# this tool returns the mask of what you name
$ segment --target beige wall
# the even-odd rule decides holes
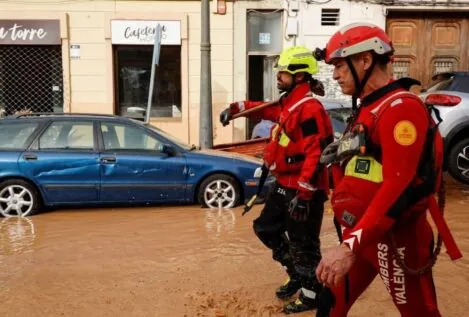
[[[0,19],[60,19],[61,25],[64,77],[64,111],[114,114],[114,81],[110,21],[115,18],[134,20],[144,19],[165,20],[181,20],[182,54],[182,118],[152,118],[152,123],[186,142],[193,144],[199,144],[200,57],[200,42],[201,32],[200,1],[76,1],[50,0],[39,3],[33,0],[24,0],[18,3],[4,1],[0,7]],[[218,121],[218,114],[233,98],[233,3],[227,3],[227,15],[214,15],[216,2],[212,0],[211,7],[212,75],[214,144],[232,142],[232,129],[222,128]],[[71,44],[80,44],[81,56],[79,60],[69,60],[69,48]]]

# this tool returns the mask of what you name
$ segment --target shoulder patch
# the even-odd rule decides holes
[[[312,135],[317,134],[319,131],[316,119],[315,118],[311,118],[307,120],[302,122],[301,122],[300,126],[301,126],[303,137],[306,137]]]
[[[397,143],[403,146],[409,146],[416,142],[417,135],[417,131],[415,125],[411,122],[407,120],[402,120],[397,123],[394,128],[394,138]]]

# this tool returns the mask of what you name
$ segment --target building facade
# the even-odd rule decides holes
[[[49,112],[96,113],[123,115],[138,108],[147,109],[155,28],[158,23],[162,26],[163,35],[159,61],[154,81],[154,90],[150,114],[152,124],[191,144],[199,144],[200,56],[201,22],[200,1],[100,1],[25,0],[18,2],[3,2],[0,8],[0,108],[9,113],[21,110]],[[288,0],[235,1],[215,0],[211,2],[211,34],[213,126],[214,144],[242,141],[250,137],[253,127],[259,121],[238,119],[225,128],[218,121],[218,114],[233,100],[272,100],[278,97],[273,67],[281,50],[289,46],[301,44],[311,48],[324,47],[328,38],[342,26],[352,22],[370,22],[387,29],[396,47],[395,77],[412,76],[429,85],[433,73],[454,70],[467,70],[469,64],[467,35],[469,30],[469,1],[406,1]],[[318,76],[326,85],[326,98],[345,99],[333,79],[331,66],[321,64]]]
[[[317,47],[323,47],[329,37],[342,26],[354,22],[370,22],[383,28],[390,36],[395,48],[395,57],[393,65],[393,75],[397,78],[408,76],[418,79],[422,84],[423,89],[430,85],[435,74],[443,72],[469,69],[469,56],[468,51],[469,39],[467,35],[469,28],[469,1],[439,0],[354,0],[344,1],[340,0],[324,1],[305,0],[307,1],[291,0],[284,4],[288,24],[293,24],[291,35],[297,42],[312,48]],[[330,98],[344,98],[331,78],[331,68],[323,64],[320,76],[326,85],[326,95]]]
[[[155,76],[151,118],[152,123],[188,143],[199,144],[200,43],[201,33],[200,1],[96,1],[26,0],[19,2],[3,2],[0,9],[0,106],[8,113],[20,110],[83,113],[123,114],[136,108],[147,108],[155,28],[157,23],[161,24],[163,32],[159,63]],[[211,36],[212,46],[213,106],[215,115],[232,99],[233,83],[233,17],[232,3],[226,3],[226,14],[217,14],[217,1],[211,1]],[[220,132],[218,120],[214,115],[214,136],[217,143],[232,141],[231,129]]]

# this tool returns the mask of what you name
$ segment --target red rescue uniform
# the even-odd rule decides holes
[[[296,85],[278,104],[262,111],[256,115],[276,122],[271,131],[271,138],[264,151],[264,163],[276,177],[277,183],[269,193],[264,207],[259,217],[254,220],[253,228],[256,235],[273,253],[273,258],[285,267],[290,278],[288,289],[293,289],[293,295],[301,285],[299,301],[286,305],[285,311],[302,311],[312,309],[316,304],[316,296],[322,289],[322,285],[318,282],[314,272],[321,259],[320,246],[320,233],[328,186],[327,167],[319,162],[322,150],[332,139],[332,127],[330,119],[320,102],[311,95],[309,82]],[[301,221],[294,218],[289,211],[290,205],[294,199],[305,200],[306,218]],[[244,102],[240,107],[240,111],[244,103],[245,110],[256,106],[260,103]],[[284,233],[288,232],[288,239]]]
[[[407,91],[409,79],[395,81],[371,94],[363,99],[353,126],[364,125],[368,148],[365,155],[355,156],[343,163],[342,176],[331,199],[336,220],[341,224],[343,231],[343,242],[357,255],[357,259],[348,275],[348,288],[345,281],[333,290],[336,300],[331,316],[345,316],[354,302],[375,278],[378,273],[402,316],[440,316],[437,305],[431,269],[420,275],[411,275],[401,268],[395,257],[400,257],[411,269],[421,267],[430,260],[433,241],[433,232],[427,220],[428,199],[424,197],[417,202],[411,201],[416,197],[414,189],[423,183],[418,171],[430,161],[436,181],[440,179],[443,156],[443,147],[441,135],[436,131],[430,145],[426,145],[429,129],[436,127],[426,108],[417,96],[413,96]],[[440,185],[436,182],[432,186],[432,193]],[[432,150],[425,154],[428,147]]]
[[[330,119],[321,103],[311,95],[309,83],[300,83],[286,97],[281,99],[279,104],[261,110],[251,116],[276,122],[271,131],[271,139],[264,151],[264,160],[281,186],[291,189],[298,189],[302,190],[315,189],[328,190],[328,184],[327,169],[319,164],[319,160],[322,150],[332,139],[333,132]],[[239,112],[258,106],[263,102],[244,101],[238,104]]]

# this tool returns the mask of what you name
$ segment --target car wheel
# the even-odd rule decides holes
[[[448,167],[448,171],[452,177],[461,182],[465,184],[469,184],[469,139],[466,139],[459,142],[450,149],[449,156]]]
[[[35,187],[23,180],[19,179],[11,179],[0,183],[0,214],[5,217],[23,217],[30,216],[36,213],[40,206],[40,197]]]
[[[240,200],[240,192],[239,185],[233,177],[223,174],[214,174],[205,179],[201,184],[198,193],[198,201],[203,207],[214,208],[231,208],[237,206]]]

